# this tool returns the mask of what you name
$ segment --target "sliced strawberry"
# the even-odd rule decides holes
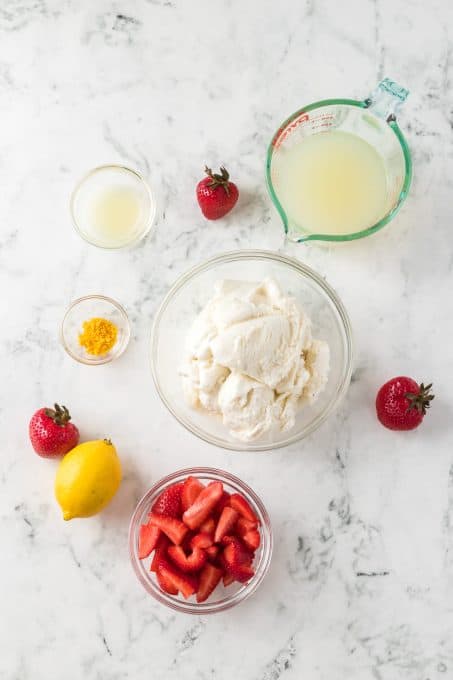
[[[190,555],[188,557],[181,546],[170,546],[167,551],[170,558],[180,570],[186,573],[191,573],[196,572],[203,568],[207,560],[206,552],[200,548],[195,547]]]
[[[226,546],[232,543],[236,543],[240,545],[242,545],[242,544],[239,538],[233,535],[225,535],[222,540],[222,545]]]
[[[242,540],[244,544],[249,550],[254,551],[259,547],[260,543],[260,535],[258,529],[252,529],[244,534],[242,537]]]
[[[254,551],[250,550],[243,544],[242,539],[236,536],[232,535],[226,535],[222,540],[222,544],[225,546],[233,544],[238,553],[238,557],[241,563],[251,563],[254,557]]]
[[[185,549],[183,550],[189,551],[191,548],[191,542],[194,537],[198,532],[188,530],[183,539],[180,545]]]
[[[184,523],[174,518],[166,517],[152,513],[149,516],[149,523],[157,527],[168,536],[168,537],[175,545],[179,545],[184,538],[187,532],[187,528]]]
[[[177,589],[184,597],[186,599],[196,592],[198,588],[198,580],[193,576],[187,573],[183,573],[173,565],[169,564],[162,564],[159,569],[159,573],[165,580],[165,582],[170,583],[172,587]]]
[[[183,487],[183,483],[181,482],[173,485],[165,489],[159,496],[151,508],[152,513],[168,517],[180,518],[181,514],[181,499]]]
[[[214,542],[221,542],[222,538],[230,532],[234,526],[239,515],[237,511],[230,507],[226,506],[223,509],[218,521],[214,536]]]
[[[206,549],[206,553],[209,560],[216,562],[220,550],[219,546],[213,545],[212,545]]]
[[[230,536],[225,536],[223,541],[226,545],[221,557],[222,564],[227,572],[233,576],[235,580],[242,582],[247,582],[254,575],[254,571],[251,565],[251,553],[246,549],[238,538]]]
[[[250,557],[249,564],[252,566],[254,562],[255,558],[256,552],[257,551],[253,550],[248,549],[248,550]]]
[[[168,548],[171,544],[169,540],[166,535],[161,532],[156,546],[153,558],[150,565],[150,571],[156,572],[160,563],[164,561],[168,562],[167,553]]]
[[[157,580],[160,587],[163,591],[169,594],[176,595],[178,594],[178,589],[168,577],[165,573],[161,566],[157,569],[156,576]]]
[[[223,486],[221,482],[214,481],[212,482],[200,492],[194,503],[183,513],[183,522],[191,529],[196,529],[205,521],[222,495],[223,490]]]
[[[193,504],[200,493],[205,487],[199,480],[194,477],[190,476],[185,480],[183,485],[181,499],[182,512],[184,512]]]
[[[194,548],[199,547],[197,548],[206,549],[212,547],[213,543],[213,540],[211,536],[205,533],[201,533],[201,532],[192,537],[190,544],[193,549]]]
[[[218,584],[223,575],[222,570],[209,563],[206,564],[201,573],[200,578],[199,586],[196,597],[198,603],[204,602],[212,593]]]
[[[220,516],[225,506],[228,506],[231,496],[228,492],[224,490],[222,495],[215,507],[214,511],[217,517]]]
[[[249,565],[245,564],[238,567],[234,567],[234,569],[229,572],[234,578],[237,582],[246,583],[255,575],[255,570]]]
[[[223,581],[223,585],[226,587],[233,583],[235,579],[234,578],[231,573],[225,572],[222,579]]]
[[[200,533],[208,534],[212,537],[214,536],[216,524],[215,525],[215,520],[211,517],[210,517],[202,523],[199,528]]]
[[[151,513],[168,517],[172,517],[179,518],[181,514],[181,496],[183,484],[179,483],[169,487],[162,492],[152,506]],[[140,530],[139,551],[143,542],[143,551],[148,550],[147,556],[156,548],[157,542],[161,533],[159,527],[149,524],[149,530]]]
[[[231,507],[235,509],[238,513],[250,521],[255,522],[259,524],[259,520],[253,511],[251,506],[245,498],[239,494],[232,494],[229,502]]]
[[[167,550],[171,543],[165,534],[161,533],[151,564],[150,570],[155,572],[158,583],[162,590],[170,594],[175,595],[178,593],[178,589],[174,585],[165,575],[161,569],[170,566]]]
[[[138,553],[139,559],[143,559],[149,556],[156,546],[160,535],[160,529],[157,527],[150,524],[140,525],[139,536],[139,540]]]
[[[255,521],[251,521],[242,516],[240,516],[237,521],[235,527],[235,532],[238,536],[242,536],[248,532],[258,527],[258,523]]]

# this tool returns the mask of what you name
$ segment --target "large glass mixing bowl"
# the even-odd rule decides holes
[[[305,437],[319,427],[338,405],[347,391],[352,371],[352,343],[350,322],[344,306],[336,294],[321,276],[299,261],[273,252],[258,250],[233,251],[214,257],[190,270],[176,281],[161,304],[154,321],[151,342],[151,362],[153,378],[160,397],[174,417],[192,433],[210,443],[227,449],[239,451],[266,451],[286,446]],[[299,410],[294,428],[286,432],[271,432],[252,442],[243,442],[234,438],[223,424],[221,418],[191,407],[185,401],[179,369],[183,358],[185,337],[192,322],[212,295],[215,282],[222,279],[231,279],[257,282],[267,277],[275,278],[284,294],[294,296],[312,320],[314,337],[328,342],[330,349],[330,370],[327,385],[316,402]]]

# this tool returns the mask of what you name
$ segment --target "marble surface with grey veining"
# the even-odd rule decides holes
[[[448,0],[346,0],[342,4],[325,0],[2,0],[0,4],[0,272],[3,330],[0,334],[1,387],[0,516],[0,679],[5,680],[174,680],[442,680],[453,677],[453,472],[451,375],[453,370],[453,8]],[[257,247],[288,251],[322,273],[342,297],[353,321],[356,349],[354,376],[347,398],[330,420],[304,442],[274,453],[248,455],[223,451],[195,439],[166,412],[152,385],[148,359],[149,329],[155,310],[175,278],[190,266],[224,250]],[[280,222],[266,192],[263,169],[267,141],[282,120],[303,104],[329,97],[364,98],[385,74],[412,91],[399,119],[412,151],[415,174],[410,196],[397,219],[377,236],[339,249],[284,245]],[[126,542],[129,518],[140,495],[160,476],[187,465],[212,465],[231,470],[252,485],[266,503],[274,526],[275,550],[268,577],[253,598],[227,613],[204,618],[176,614],[150,599],[137,581],[130,566]],[[27,440],[27,421],[34,410],[55,400],[69,405],[85,439],[111,435],[120,452],[126,476],[117,497],[101,515],[90,520],[63,523],[53,498],[54,463],[35,457]],[[145,173],[158,196],[159,214],[155,232],[133,250],[114,254],[98,250],[81,241],[71,226],[67,200],[76,181],[89,168],[105,162],[123,162]],[[119,362],[97,368],[75,364],[62,350],[57,333],[64,309],[73,298],[95,291],[119,299],[127,309],[134,329],[130,347]],[[396,373],[435,383],[436,400],[422,428],[408,435],[389,432],[376,423],[373,404],[377,386]],[[238,208],[222,221],[206,223],[193,197],[205,163],[227,165],[242,190]]]

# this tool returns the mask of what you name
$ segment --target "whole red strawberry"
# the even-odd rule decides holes
[[[233,208],[237,201],[239,194],[237,186],[229,180],[229,174],[223,165],[220,169],[220,174],[212,173],[212,170],[206,166],[205,170],[207,177],[200,181],[197,186],[196,191],[197,199],[203,214],[207,219],[214,220],[218,219],[226,215]]]
[[[420,384],[408,377],[401,376],[393,378],[384,384],[378,392],[376,399],[376,410],[379,421],[386,427],[393,430],[412,430],[420,425],[434,397],[430,392],[432,384]]]
[[[79,440],[79,432],[76,426],[69,422],[71,418],[67,407],[55,404],[54,409],[46,408],[42,408],[35,413],[31,419],[29,425],[29,435],[33,448],[38,455],[48,458],[54,458],[65,454],[77,445]]]

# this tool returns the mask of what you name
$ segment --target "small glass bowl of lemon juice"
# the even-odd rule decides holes
[[[95,168],[85,175],[75,188],[71,198],[71,212],[75,228],[81,237],[93,245],[106,249],[119,249],[132,246],[146,236],[154,223],[156,212],[156,205],[154,197],[148,184],[137,171],[121,165],[103,165]]]

